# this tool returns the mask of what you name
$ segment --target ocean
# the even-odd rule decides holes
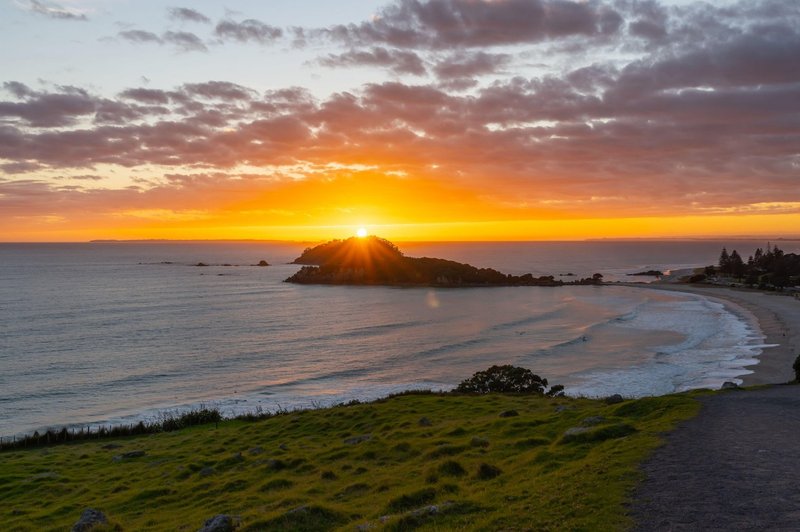
[[[748,373],[763,347],[763,337],[753,322],[728,312],[722,305],[695,295],[620,286],[518,287],[447,289],[291,285],[281,282],[300,267],[287,264],[301,253],[303,244],[245,242],[241,243],[148,243],[0,244],[0,436],[6,437],[49,428],[133,422],[162,412],[204,405],[219,407],[224,413],[315,407],[356,399],[370,399],[409,389],[449,390],[473,373],[498,363],[528,367],[554,384],[563,384],[570,395],[601,396],[617,393],[629,396],[657,395],[699,387],[715,387]],[[597,271],[610,281],[645,280],[625,274],[652,269],[666,270],[714,264],[723,245],[746,255],[766,242],[666,241],[601,242],[400,244],[406,255],[447,258],[512,273],[591,275]],[[261,260],[269,261],[270,267],[254,266]]]

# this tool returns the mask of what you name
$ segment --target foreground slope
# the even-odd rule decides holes
[[[499,395],[407,394],[372,403],[284,414],[260,421],[230,421],[155,435],[78,443],[0,453],[0,521],[10,530],[65,530],[71,526],[86,507],[102,510],[114,526],[127,530],[198,530],[206,519],[220,513],[239,517],[242,530],[349,530],[368,523],[376,530],[527,529],[547,530],[566,529],[614,530],[629,526],[624,504],[639,477],[637,466],[659,443],[659,434],[696,413],[698,402],[685,395],[627,401],[610,405],[598,400]]]

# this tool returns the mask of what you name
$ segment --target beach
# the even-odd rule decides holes
[[[763,349],[757,364],[746,368],[754,372],[741,377],[745,386],[765,384],[785,383],[794,379],[793,364],[800,351],[800,302],[795,298],[784,294],[765,292],[757,290],[664,282],[647,284],[626,283],[627,286],[632,286],[697,294],[719,302],[732,312],[745,319],[754,321],[765,336],[764,344],[768,346]]]

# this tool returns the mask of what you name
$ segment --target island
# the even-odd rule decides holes
[[[305,250],[293,263],[303,265],[301,269],[285,281],[291,283],[306,284],[359,285],[458,287],[501,286],[540,286],[553,287],[567,285],[594,285],[602,283],[602,275],[598,273],[591,277],[570,282],[555,279],[553,275],[537,276],[529,273],[517,276],[503,273],[491,268],[478,268],[471,265],[445,259],[424,257],[419,258],[407,257],[391,241],[375,236],[362,237],[352,237],[345,240],[334,240]]]

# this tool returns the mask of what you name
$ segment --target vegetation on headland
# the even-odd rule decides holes
[[[562,286],[568,284],[601,284],[602,274],[596,274],[590,278],[567,282],[555,279],[552,275],[536,277],[529,273],[520,276],[505,274],[491,268],[480,268],[450,260],[424,257],[420,258],[407,257],[393,244],[387,240],[374,236],[364,238],[354,237],[344,240],[335,240],[307,249],[293,262],[305,266],[285,281],[302,284],[326,284],[457,287],[484,286]]]
[[[726,248],[722,249],[717,266],[711,265],[706,267],[704,273],[694,277],[695,282],[717,279],[728,279],[737,281],[749,287],[757,287],[763,290],[782,290],[788,287],[800,285],[800,255],[792,253],[786,253],[777,247],[768,245],[766,251],[759,247],[745,262],[735,248],[729,253]]]
[[[282,413],[263,419],[225,421],[152,434],[0,452],[0,521],[13,530],[67,529],[87,507],[97,509],[109,517],[104,529],[143,530],[197,530],[210,517],[221,514],[232,516],[242,530],[350,530],[363,525],[375,530],[537,529],[620,529],[630,524],[624,505],[639,476],[637,465],[659,442],[659,435],[697,412],[699,404],[686,394],[617,402],[526,394],[470,394],[421,392],[404,394],[366,404],[351,404],[325,409]]]

